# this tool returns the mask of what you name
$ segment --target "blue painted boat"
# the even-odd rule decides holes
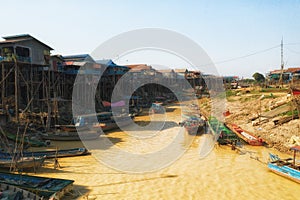
[[[0,168],[7,168],[12,170],[31,169],[35,170],[42,166],[46,157],[47,156],[42,156],[44,157],[30,157],[14,158],[12,157],[0,158]]]
[[[284,160],[279,158],[279,157],[272,154],[270,154],[270,161],[268,164],[268,169],[277,174],[290,179],[298,183],[300,183],[300,164],[299,166],[296,162],[296,152],[300,152],[300,146],[295,146],[290,149],[294,151],[294,155],[293,158],[284,159]]]
[[[0,199],[4,199],[8,200],[11,199],[15,200],[19,199],[26,200],[42,200],[43,198],[33,193],[26,190],[24,190],[15,186],[6,184],[4,183],[0,183]]]
[[[91,154],[90,153],[86,148],[72,148],[70,149],[53,150],[41,151],[31,152],[25,151],[21,153],[23,157],[46,157],[46,159],[56,158],[69,157],[87,155]],[[3,158],[12,158],[12,154],[5,152],[0,152],[0,159]]]
[[[44,199],[61,199],[64,195],[65,194],[72,190],[74,180],[61,179],[53,178],[41,177],[25,175],[8,173],[0,173],[0,184],[2,183],[15,186],[33,193],[36,194]]]

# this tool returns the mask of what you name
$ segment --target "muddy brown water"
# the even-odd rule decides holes
[[[160,170],[149,173],[134,174],[121,171],[115,170],[98,161],[93,155],[78,157],[63,158],[59,159],[60,169],[53,169],[54,164],[53,160],[48,160],[45,166],[34,175],[41,176],[70,179],[75,180],[73,193],[64,197],[65,200],[74,199],[176,199],[246,199],[244,200],[271,199],[285,200],[292,199],[300,199],[300,185],[290,180],[277,175],[269,171],[266,164],[269,152],[275,153],[283,157],[288,157],[270,148],[245,146],[239,151],[234,151],[229,147],[216,145],[208,156],[201,159],[199,155],[199,145],[204,136],[196,136],[195,138],[185,135],[182,139],[182,148],[186,148],[186,141],[192,140],[192,143],[185,153],[172,164]],[[115,146],[131,151],[137,151],[139,145],[143,145],[143,152],[149,152],[159,148],[163,148],[164,142],[171,140],[178,130],[179,127],[171,123],[168,128],[162,131],[164,136],[160,137],[159,143],[155,139],[146,145],[134,143],[130,135],[119,130],[100,136],[99,141],[104,137],[109,137],[113,142]],[[57,147],[63,149],[77,147],[84,147],[80,141],[61,142],[57,141],[52,141],[52,148]],[[168,114],[168,121],[172,121],[176,124],[181,120],[178,116],[179,112],[175,111]],[[108,148],[91,149],[92,154],[97,155],[104,153]],[[149,115],[135,119],[138,121],[149,121]],[[146,163],[150,165],[153,163]]]

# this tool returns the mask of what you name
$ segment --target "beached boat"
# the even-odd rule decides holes
[[[27,136],[26,135],[23,139],[23,136],[19,135],[17,137],[17,134],[9,133],[6,132],[5,135],[8,139],[15,141],[20,142],[23,140],[25,145],[28,145],[32,147],[44,147],[49,145],[49,141],[42,141],[37,139],[31,138],[30,138]]]
[[[42,197],[39,196],[33,193],[15,186],[3,183],[0,183],[0,199],[7,200],[42,200]]]
[[[117,123],[115,120],[108,121],[103,123],[104,122],[102,122],[98,124],[93,125],[93,127],[95,130],[99,130],[97,129],[100,128],[104,131],[107,131],[116,129],[124,127],[130,125],[132,122],[133,117],[126,117],[128,118],[117,119]]]
[[[76,132],[77,130],[76,131],[76,126],[73,124],[69,124],[71,125],[55,125],[55,128],[62,131],[63,132]]]
[[[149,112],[154,113],[163,113],[164,111],[164,109],[162,105],[164,104],[162,103],[152,103],[151,107],[150,108]]]
[[[268,164],[268,169],[277,174],[292,180],[298,183],[300,183],[300,167],[299,163],[296,163],[296,152],[300,152],[300,146],[295,146],[290,149],[294,151],[294,155],[293,158],[289,158],[284,160],[281,159],[277,156],[270,153],[270,161]]]
[[[15,186],[20,188],[31,192],[38,195],[44,199],[48,199],[57,200],[61,199],[64,195],[72,190],[73,186],[73,180],[61,179],[53,178],[41,177],[25,175],[8,173],[0,173],[0,184],[2,183]]]
[[[45,151],[27,152],[22,152],[22,155],[25,157],[42,157],[46,156],[46,159],[56,158],[67,157],[80,156],[84,155],[88,155],[91,153],[85,148],[73,148],[71,149],[55,150]],[[4,152],[0,152],[0,158],[10,158],[12,157],[10,153]]]
[[[227,127],[231,130],[239,137],[243,140],[250,145],[255,146],[261,146],[265,144],[265,143],[262,139],[255,136],[251,133],[248,131],[242,129],[242,128],[235,124],[226,124]]]
[[[196,117],[191,117],[187,119],[180,123],[179,124],[179,125],[184,127],[188,133],[188,134],[193,135],[195,135],[199,133],[203,130],[206,125],[205,119],[204,121],[203,119],[199,117],[200,118]]]
[[[300,89],[296,88],[291,88],[292,93],[295,97],[296,96],[300,95]]]
[[[240,142],[240,140],[238,136],[228,128],[224,125],[225,124],[219,121],[219,120],[214,117],[210,117],[208,121],[209,126],[215,134],[219,136],[217,142],[222,145],[232,144],[236,144],[236,143]]]
[[[12,157],[0,158],[0,168],[5,168],[15,170],[27,169],[31,169],[35,170],[42,166],[46,157],[47,156],[42,156],[44,157],[24,157],[16,159],[15,159]]]
[[[95,114],[87,115],[81,115],[76,118],[76,122],[75,126],[77,130],[83,132],[87,130],[92,130],[98,132],[98,133],[102,131],[107,131],[115,129],[126,126],[132,123],[134,116],[127,114],[122,114],[118,116],[113,116],[113,112],[104,112]],[[97,122],[94,122],[96,118]]]
[[[91,130],[93,131],[88,131],[80,132],[80,134],[79,134],[76,132],[50,132],[41,134],[41,137],[46,140],[64,141],[72,141],[89,140],[93,140],[99,138],[99,137],[101,133],[96,131]]]

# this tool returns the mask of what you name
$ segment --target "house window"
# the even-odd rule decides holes
[[[28,48],[20,47],[16,47],[16,52],[17,56],[22,57],[30,57],[30,52]]]

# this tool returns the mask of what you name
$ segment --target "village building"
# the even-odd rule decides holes
[[[274,70],[269,72],[266,76],[270,84],[272,84],[278,82],[280,80],[281,72],[282,74],[282,79],[284,83],[288,83],[294,81],[300,81],[300,67],[296,67],[292,68],[288,68],[283,70]]]
[[[25,111],[29,109],[32,111],[43,111],[47,109],[47,99],[50,98],[47,91],[49,90],[49,75],[48,73],[50,61],[50,51],[54,49],[28,34],[21,34],[23,35],[18,35],[3,37],[4,41],[0,41],[0,52],[1,74],[1,97],[2,109],[15,115],[18,122],[19,118],[19,110]]]

